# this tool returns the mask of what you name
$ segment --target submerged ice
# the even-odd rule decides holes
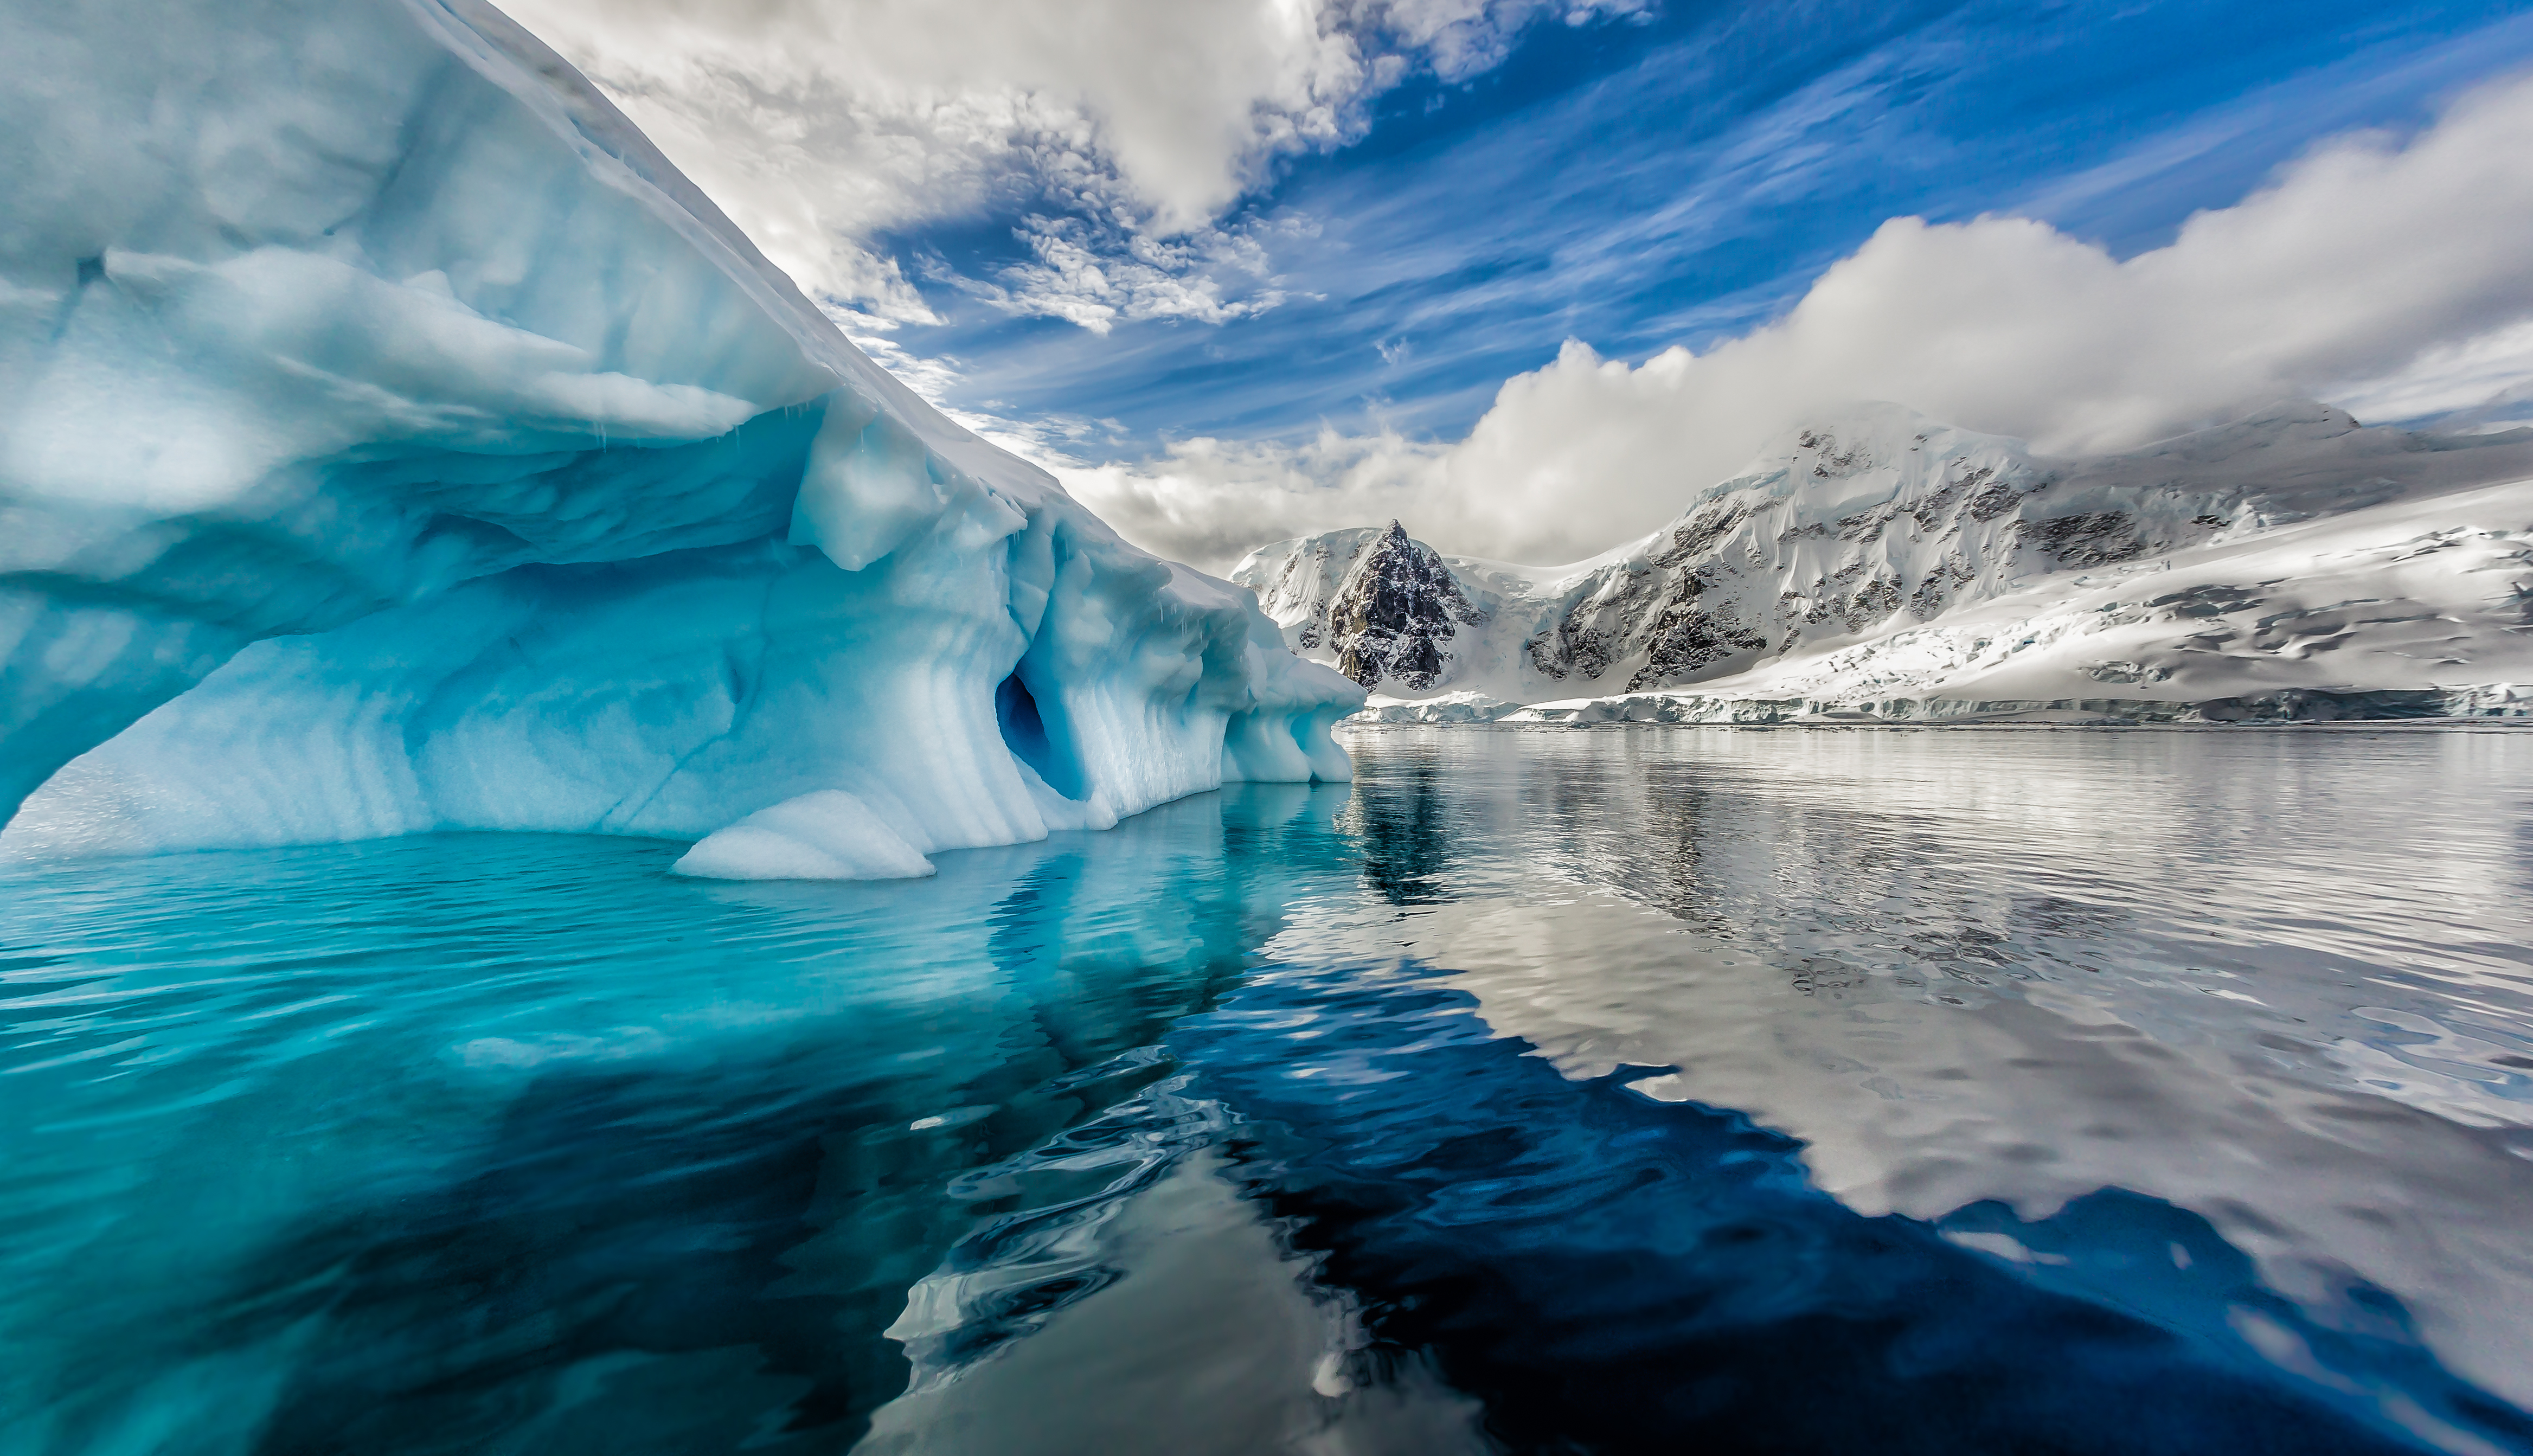
[[[718,876],[923,874],[930,851],[1090,827],[1227,781],[1346,777],[1327,727],[1361,702],[1354,684],[1290,655],[1246,592],[1132,549],[1035,469],[958,428],[866,359],[607,102],[553,53],[480,0],[48,7],[4,0],[0,40],[17,76],[0,108],[0,815],[15,852],[117,852],[339,840],[456,828],[591,831],[703,840],[682,867]]]

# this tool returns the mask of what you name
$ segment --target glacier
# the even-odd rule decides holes
[[[1892,404],[1863,403],[1789,432],[1737,476],[1690,495],[1673,524],[1582,563],[1542,567],[1441,554],[1400,526],[1344,530],[1260,548],[1234,569],[1294,646],[1374,690],[1369,720],[1417,723],[2215,722],[2533,715],[2533,430],[2467,436],[2366,426],[2325,403],[2286,399],[2232,422],[2121,454],[2061,458],[2038,456],[2021,441],[1947,426]]]
[[[866,358],[577,72],[482,0],[250,0],[222,5],[6,0],[0,33],[15,78],[0,104],[0,853],[96,854],[336,841],[456,829],[594,832],[698,841],[679,868],[725,878],[926,874],[931,852],[1093,827],[1230,780],[1300,782],[1350,774],[1328,728],[1363,701],[1354,683],[1292,655],[1246,591],[1132,548],[1039,470],[959,427]]]

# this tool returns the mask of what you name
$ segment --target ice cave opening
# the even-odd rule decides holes
[[[1059,735],[1051,732],[1038,702],[1016,669],[996,687],[995,708],[1002,738],[1014,755],[1035,772],[1048,787],[1067,799],[1079,801],[1088,797],[1078,758],[1060,743]]]

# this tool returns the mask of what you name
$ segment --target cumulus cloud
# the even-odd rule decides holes
[[[1020,433],[997,433],[985,427],[997,441],[1049,467],[1072,494],[1134,542],[1155,553],[1220,574],[1256,546],[1336,527],[1380,523],[1396,516],[1428,531],[1449,516],[1451,449],[1391,435],[1353,437],[1326,431],[1305,447],[1232,442],[1207,437],[1173,442],[1160,460],[1085,466],[1068,457],[1063,442]],[[1446,551],[1465,551],[1468,539],[1447,537]]]
[[[1280,450],[1187,441],[1154,463],[1067,470],[1068,486],[1135,540],[1218,570],[1265,540],[1398,516],[1420,537],[1449,551],[1515,560],[1561,561],[1591,554],[1662,524],[1697,489],[1729,476],[1780,431],[1858,398],[1895,400],[1951,423],[2026,438],[2048,453],[2119,449],[2221,419],[2280,394],[2319,394],[2375,421],[2445,414],[2488,400],[2500,414],[2533,400],[2533,80],[2522,79],[2467,96],[2417,137],[2352,134],[2314,150],[2238,204],[2194,215],[2169,246],[2124,260],[2028,217],[1988,216],[1958,225],[1896,217],[1823,274],[1784,318],[1701,354],[1676,347],[1632,367],[1570,341],[1552,365],[1508,380],[1466,440],[1441,447],[1382,437]]]
[[[1170,316],[1219,321],[1274,304],[1255,236],[1213,225],[1280,154],[1339,145],[1362,132],[1365,101],[1420,66],[1454,80],[1496,64],[1523,27],[1550,17],[1575,22],[1640,10],[1647,0],[505,0],[505,8],[597,82],[803,288],[881,318],[927,322],[931,315],[898,262],[872,245],[883,231],[1003,206],[1047,211],[1024,227],[1035,260],[982,285],[989,303],[1104,328],[1117,320]]]

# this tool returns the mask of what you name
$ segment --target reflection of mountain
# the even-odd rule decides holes
[[[2515,901],[2526,858],[2511,806],[2524,745],[2484,735],[2318,736],[1703,733],[1653,736],[1438,734],[1365,756],[1354,812],[1398,827],[1434,822],[1486,855],[1459,854],[1399,931],[1403,949],[1487,1023],[1577,1079],[1624,1075],[1657,1096],[1729,1109],[1802,1142],[1791,1161],[1852,1211],[1917,1218],[2046,1278],[2122,1281],[2118,1257],[2048,1243],[2025,1223],[2127,1224],[2092,1201],[2108,1188],[2193,1211],[2320,1322],[2401,1331],[2509,1400],[2533,1400],[2533,1241],[2513,1211],[2532,1196],[2533,1087]]]
[[[1672,526],[1592,560],[1551,569],[1438,555],[1399,531],[1350,530],[1261,548],[1235,570],[1297,651],[1338,664],[1379,692],[1434,704],[1389,715],[1447,719],[1501,716],[1504,705],[1693,690],[1616,711],[1618,717],[1770,719],[1844,710],[1906,716],[2061,710],[2151,718],[2206,703],[2205,717],[2417,716],[2504,705],[2509,684],[2532,683],[2533,436],[2435,437],[2369,428],[2317,403],[2292,403],[2126,455],[2058,460],[1879,404],[1791,434],[1741,475],[1698,493]]]
[[[1313,1382],[1334,1405],[1433,1374],[1479,1401],[1498,1450],[1768,1451],[2396,1452],[2439,1437],[2513,1439],[2520,1425],[2409,1340],[2400,1300],[2353,1276],[2307,1305],[2265,1282],[2254,1214],[2207,1212],[2097,1181],[2054,1201],[1999,1200],[2032,1150],[1970,1140],[1964,1166],[1924,1196],[1973,1190],[1920,1219],[1821,1185],[1821,1161],[1773,1118],[1660,1098],[1711,1062],[1768,1069],[1763,1093],[1873,1076],[1817,1060],[1808,1010],[1892,1007],[1852,938],[1889,933],[1862,913],[1780,963],[1764,911],[1805,907],[1811,891],[1905,889],[1926,866],[1907,811],[1786,795],[1724,774],[1689,795],[1677,775],[1612,774],[1610,739],[1558,739],[1553,766],[1472,762],[1500,740],[1460,738],[1440,754],[1370,755],[1325,864],[1364,861],[1360,895],[1309,894],[1244,980],[1165,1038],[1178,1078],[972,1179],[983,1188],[1137,1167],[1189,1140],[1208,1148],[1122,1200],[1042,1204],[972,1235],[918,1291],[899,1328],[939,1352],[930,1379],[881,1419],[888,1453],[971,1449],[936,1433],[967,1428],[1008,1456],[1063,1451],[1087,1382],[1137,1369],[1138,1316],[1209,1331],[1195,1310],[1229,1270],[1162,1252],[1152,1227],[1234,1245],[1256,1226],[1204,1206],[1188,1176],[1220,1168],[1353,1311],[1356,1331]],[[2074,956],[2117,945],[2127,922],[2067,900],[2007,895],[2002,906],[1969,895],[1912,906],[1918,953],[2010,985],[2027,934]],[[1476,1449],[1430,1389],[1392,1418],[1309,1446],[1224,1436],[1101,1449],[1454,1451]],[[1879,1056],[1905,1102],[1941,1088],[1965,1027],[2009,1000],[1993,994]],[[2116,1105],[2131,1090],[2066,1064],[1996,1075],[2004,1094]],[[1567,873],[1709,906],[1711,938],[1574,890]],[[1620,1065],[1650,1030],[1670,1031],[1679,1071]],[[1292,1326],[1267,1304],[1242,1303],[1271,1363]],[[2007,1021],[2037,1050],[2068,1050],[2069,1027]],[[2268,1152],[2277,1129],[2235,1121],[2231,1146]],[[1728,986],[1713,971],[1719,936],[1749,971]],[[2026,792],[2071,776],[2045,760],[2015,776]],[[2430,1142],[2407,1171],[2434,1171],[2455,1148]],[[2044,1112],[2032,1138],[2076,1136]],[[1784,853],[1752,852],[1794,830]]]
[[[1412,962],[1406,976],[1345,993],[1298,969],[1238,994],[1227,1009],[1257,1030],[1225,1036],[1207,1023],[1178,1039],[1225,1098],[1257,1120],[1239,1173],[1337,1283],[1365,1300],[1373,1362],[1424,1354],[1452,1385],[1484,1400],[1489,1428],[1514,1451],[2004,1452],[2384,1453],[2417,1448],[2330,1387],[2339,1370],[2416,1365],[2400,1396],[2483,1429],[2483,1398],[2393,1338],[2331,1329],[2260,1287],[2248,1260],[2195,1213],[2110,1190],[2031,1226],[1988,1204],[1936,1224],[1860,1214],[1806,1185],[1798,1141],[1727,1110],[1657,1102],[1623,1085],[1656,1068],[1573,1080],[1484,1023],[1458,979]],[[2267,1367],[2237,1326],[2311,1348],[2323,1379],[2307,1385]],[[2022,1277],[1998,1249],[2050,1266]]]
[[[48,1116],[0,1124],[18,1236],[0,1249],[0,1405],[44,1420],[63,1450],[135,1449],[181,1420],[205,1447],[283,1453],[841,1451],[1056,1456],[1084,1451],[1470,1453],[1491,1449],[2313,1453],[2533,1446],[2533,1425],[2467,1383],[2521,1399],[2531,1164],[2518,1157],[2527,1092],[2503,1024],[2524,1024],[2504,927],[2522,855],[2488,786],[2516,783],[2509,735],[1675,734],[1433,734],[1375,747],[1355,788],[1255,786],[1169,804],[1104,833],[949,855],[917,885],[732,885],[669,879],[661,844],[489,836],[0,871],[0,938],[36,1012],[0,1059],[14,1092]],[[2437,825],[2438,865],[2367,894],[2403,822]],[[162,916],[149,964],[133,965],[130,903]],[[2275,832],[2328,818],[2341,843]]]

